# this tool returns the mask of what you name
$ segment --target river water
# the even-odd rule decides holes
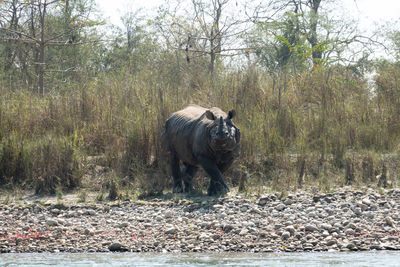
[[[264,253],[260,254],[240,253],[233,253],[183,254],[175,253],[153,254],[147,253],[143,254],[139,253],[32,253],[9,254],[0,254],[0,266],[77,266],[81,267],[86,266],[386,266],[400,266],[400,251],[373,251],[371,252],[321,252],[299,253]]]

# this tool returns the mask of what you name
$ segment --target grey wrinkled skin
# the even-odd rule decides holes
[[[173,192],[190,192],[192,189],[192,179],[200,165],[211,178],[208,190],[208,195],[213,195],[228,192],[229,188],[224,182],[222,174],[230,167],[233,162],[240,154],[240,130],[233,124],[231,120],[235,115],[235,111],[231,110],[228,114],[216,107],[208,109],[195,105],[190,105],[185,108],[172,114],[165,123],[162,135],[162,143],[164,148],[170,155],[170,165],[174,182]],[[183,166],[182,171],[180,167],[181,162]]]

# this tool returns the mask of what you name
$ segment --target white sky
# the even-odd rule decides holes
[[[151,13],[151,11],[157,9],[158,6],[164,2],[163,0],[95,0],[100,10],[104,15],[108,22],[118,26],[122,26],[121,22],[120,17],[130,11],[135,11],[142,8],[147,12]]]
[[[348,11],[350,16],[359,20],[361,28],[368,28],[377,23],[381,23],[384,21],[392,21],[399,20],[400,16],[400,0],[342,0],[345,7]],[[121,25],[120,17],[128,11],[134,11],[142,7],[147,12],[151,13],[151,11],[157,8],[160,4],[164,2],[163,0],[95,0],[99,8],[110,22],[116,25]]]
[[[399,20],[400,16],[400,0],[343,0],[345,6],[349,11],[351,16],[359,19],[362,27],[368,27],[368,25],[372,25],[375,23],[382,23],[383,21],[392,22]]]

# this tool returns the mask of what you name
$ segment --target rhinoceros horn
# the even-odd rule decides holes
[[[222,136],[224,135],[223,128],[224,128],[223,123],[223,119],[221,115],[219,122],[219,124],[217,134],[218,136]]]

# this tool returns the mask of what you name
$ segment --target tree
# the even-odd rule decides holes
[[[122,15],[120,19],[121,19],[123,26],[122,28],[118,27],[114,28],[112,35],[113,40],[107,49],[103,60],[106,70],[111,70],[115,71],[126,70],[131,75],[137,75],[142,70],[149,66],[154,69],[154,62],[158,55],[160,45],[157,41],[157,37],[151,30],[151,21],[144,18],[142,8],[135,11],[129,11]]]
[[[307,64],[307,60],[306,56],[307,52],[306,39],[299,33],[298,24],[298,14],[291,12],[286,12],[280,21],[266,22],[260,22],[256,23],[255,28],[247,34],[246,41],[250,47],[252,47],[258,61],[258,63],[267,69],[272,76],[279,71],[293,69],[294,72],[303,70]]]
[[[271,0],[266,4],[262,4],[268,6],[272,6],[271,10],[266,10],[261,7],[262,5],[256,7],[252,15],[249,15],[256,24],[264,24],[264,27],[257,27],[256,30],[272,31],[273,38],[278,38],[287,46],[286,50],[290,50],[297,45],[301,47],[304,58],[308,58],[312,63],[314,69],[323,62],[344,61],[343,55],[348,49],[350,44],[359,43],[372,42],[373,40],[358,33],[357,25],[354,21],[350,21],[343,16],[337,13],[334,14],[330,11],[336,8],[340,1],[338,0]],[[280,30],[270,30],[269,25],[273,28],[280,27]],[[291,14],[292,19],[288,19],[288,14]],[[358,50],[362,50],[361,45]]]
[[[397,136],[400,131],[400,62],[391,62],[387,60],[382,60],[377,62],[376,73],[374,79],[376,87],[375,90],[375,98],[379,116],[379,120],[383,122],[385,126],[382,130],[386,132],[389,137],[386,149],[392,149],[400,144],[400,138]]]
[[[22,61],[26,69],[26,76],[29,76],[27,69],[33,65],[37,76],[37,88],[38,92],[45,93],[44,81],[46,72],[70,71],[72,68],[61,70],[52,70],[47,68],[51,60],[46,56],[53,47],[69,47],[83,44],[84,40],[79,40],[79,36],[82,35],[82,30],[86,27],[97,25],[97,22],[89,20],[89,15],[93,6],[93,1],[73,1],[72,3],[68,0],[64,1],[54,0],[37,0],[23,1],[13,0],[2,2],[2,9],[6,10],[6,23],[2,23],[0,30],[2,34],[2,40],[5,46],[10,43],[17,44],[17,48],[11,52],[6,50],[5,56],[9,56],[10,53],[17,54],[23,52],[24,56],[12,57],[8,65],[8,69],[13,65],[17,69]]]
[[[305,31],[306,33],[306,37],[311,46],[312,52],[312,58],[314,66],[317,65],[322,58],[322,51],[320,47],[319,48],[320,43],[318,39],[317,29],[319,16],[318,17],[318,13],[320,6],[322,0],[309,0],[305,2],[305,4],[309,9],[309,29]],[[298,3],[298,7],[302,7],[302,3],[300,0]]]
[[[196,16],[196,20],[200,22],[200,28],[202,29],[202,33],[205,35],[206,39],[209,43],[210,66],[209,69],[210,73],[213,74],[217,57],[221,52],[222,46],[222,35],[225,35],[221,30],[220,22],[221,23],[222,8],[230,1],[226,0],[213,0],[211,4],[212,4],[211,9],[205,5],[204,1],[198,0],[192,0],[194,10]],[[210,22],[205,22],[208,20],[205,15],[208,15],[211,14]]]
[[[288,74],[293,74],[304,71],[308,66],[307,55],[307,47],[305,38],[299,34],[298,14],[291,12],[286,12],[283,16],[281,21],[264,22],[256,23],[256,27],[247,36],[247,43],[253,48],[257,61],[262,67],[266,68],[273,80],[273,92],[277,87],[278,93],[278,106],[281,106],[282,91],[286,90],[288,78]]]
[[[159,28],[163,33],[164,37],[173,48],[186,52],[188,61],[190,61],[190,57],[200,57],[205,55],[209,57],[208,72],[213,76],[217,65],[221,56],[231,56],[238,52],[243,53],[244,49],[240,45],[240,35],[246,31],[245,25],[248,21],[244,17],[239,15],[242,10],[238,3],[228,0],[213,0],[209,1],[201,0],[192,0],[190,7],[186,8],[184,12],[181,12],[180,3],[178,2],[173,9],[169,1],[164,9],[162,17],[163,21],[157,24]]]
[[[21,12],[24,4],[19,2],[21,1],[14,0],[9,2],[7,6],[4,3],[0,5],[0,28],[8,28],[9,30],[18,31],[19,21],[21,17]],[[13,49],[13,43],[9,40],[4,42],[2,52],[2,57],[4,57],[4,61],[3,70],[8,71],[11,67],[16,57],[16,49]]]

